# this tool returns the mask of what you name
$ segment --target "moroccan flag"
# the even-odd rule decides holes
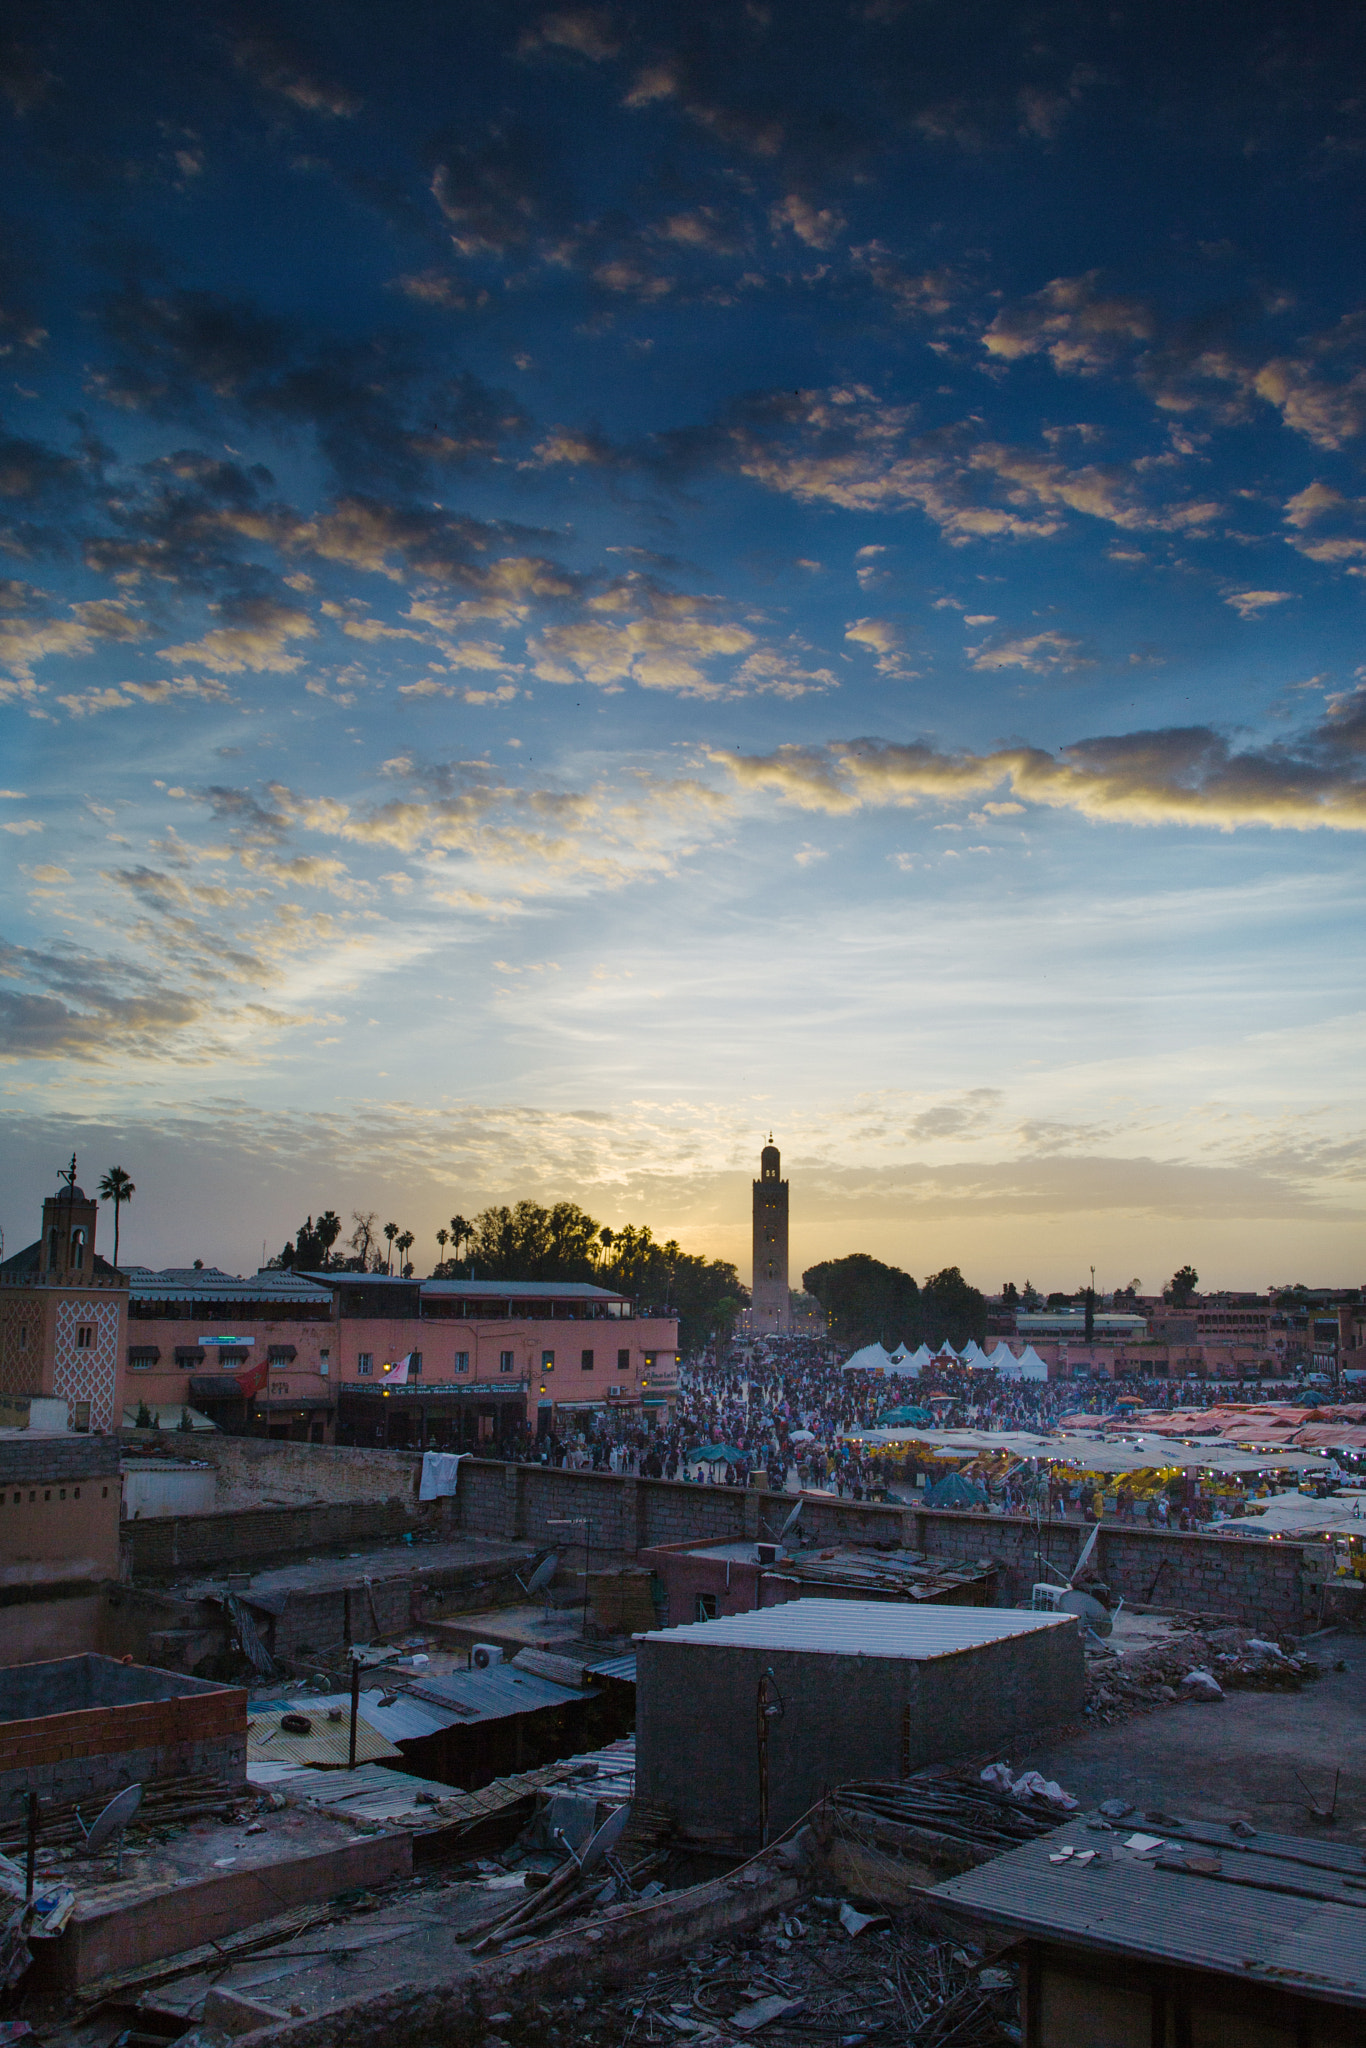
[[[258,1396],[266,1382],[270,1368],[269,1359],[255,1366],[248,1366],[233,1375],[242,1392],[245,1399],[249,1404]]]

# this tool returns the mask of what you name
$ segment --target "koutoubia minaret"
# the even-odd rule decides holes
[[[789,1207],[789,1184],[781,1178],[780,1154],[771,1137],[761,1152],[761,1177],[753,1183],[753,1254],[751,1328],[754,1335],[785,1333],[791,1329],[788,1259]]]

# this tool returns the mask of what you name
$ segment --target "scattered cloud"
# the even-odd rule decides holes
[[[1228,594],[1223,601],[1238,612],[1242,619],[1255,618],[1264,610],[1289,601],[1293,593],[1275,590],[1247,590]]]
[[[1037,634],[983,644],[966,650],[971,667],[983,671],[1018,668],[1037,673],[1074,669],[1092,664],[1084,652],[1084,643],[1079,639],[1056,630],[1048,630]]]

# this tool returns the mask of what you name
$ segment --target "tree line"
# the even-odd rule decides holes
[[[853,1348],[878,1341],[891,1349],[901,1341],[914,1350],[922,1341],[934,1349],[947,1340],[960,1349],[971,1337],[980,1342],[986,1335],[987,1303],[985,1296],[965,1280],[957,1266],[945,1268],[919,1285],[912,1275],[860,1252],[819,1264],[803,1272],[803,1286],[825,1310],[833,1336]]]
[[[439,1255],[432,1268],[432,1278],[589,1283],[633,1297],[639,1313],[652,1309],[679,1317],[681,1349],[693,1352],[714,1336],[724,1342],[749,1298],[734,1264],[684,1252],[675,1240],[659,1243],[648,1225],[604,1226],[573,1201],[560,1201],[548,1207],[525,1198],[512,1205],[492,1205],[468,1220],[457,1214],[435,1232]],[[353,1212],[351,1237],[338,1249],[345,1225],[331,1207],[315,1218],[311,1215],[270,1263],[272,1267],[310,1272],[343,1271],[393,1273],[396,1254],[399,1274],[412,1278],[414,1267],[405,1257],[415,1242],[414,1234],[391,1223],[378,1228],[375,1212]]]

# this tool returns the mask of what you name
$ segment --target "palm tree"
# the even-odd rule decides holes
[[[450,1227],[451,1235],[455,1248],[455,1258],[459,1258],[459,1247],[462,1242],[468,1244],[471,1234],[471,1224],[461,1216],[457,1214],[451,1218]]]
[[[398,1235],[396,1242],[401,1262],[401,1269],[405,1278],[410,1275],[411,1269],[407,1264],[407,1254],[415,1242],[414,1233],[406,1229]]]
[[[445,1260],[445,1247],[449,1239],[449,1231],[443,1226],[435,1233],[439,1248],[438,1268],[444,1266]]]
[[[113,1166],[98,1183],[97,1193],[102,1200],[111,1201],[114,1205],[114,1268],[118,1267],[119,1253],[120,1207],[129,1201],[136,1191],[135,1186],[127,1172],[119,1166]]]
[[[399,1235],[399,1228],[395,1222],[386,1222],[382,1233],[389,1243],[389,1252],[385,1270],[387,1274],[392,1274],[392,1262],[394,1242]]]

